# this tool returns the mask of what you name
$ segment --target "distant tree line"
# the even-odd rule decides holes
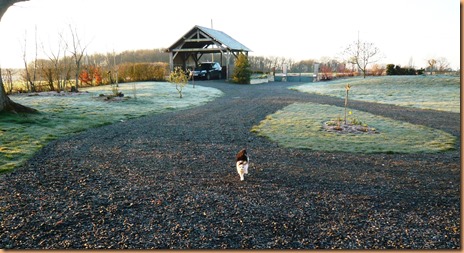
[[[446,58],[442,57],[437,57],[439,58],[432,58],[427,60],[427,66],[425,70],[427,72],[432,75],[433,73],[437,73],[441,74],[455,72],[450,68],[450,64]]]
[[[257,56],[248,56],[251,68],[254,73],[282,73],[283,65],[287,66],[288,73],[319,73],[319,80],[330,80],[337,77],[355,76],[360,74],[355,64],[337,60],[328,57],[324,57],[318,60],[313,59],[309,59],[298,61],[296,61],[290,58],[270,56],[271,57]],[[375,63],[372,69],[368,72],[372,75],[380,75],[384,72],[385,68]],[[315,66],[319,66],[315,71]]]
[[[169,74],[169,54],[163,48],[153,49],[129,50],[118,53],[113,52],[89,54],[85,53],[86,44],[78,48],[69,43],[62,42],[59,47],[51,50],[42,49],[47,57],[43,59],[36,58],[30,62],[26,62],[26,52],[24,48],[23,58],[25,63],[25,68],[20,70],[4,69],[3,74],[4,87],[7,93],[18,92],[53,91],[71,90],[75,86],[91,86],[126,82],[143,81],[164,81]],[[428,66],[424,69],[416,69],[412,67],[403,67],[399,65],[389,64],[387,66],[374,63],[369,68],[362,72],[354,61],[333,59],[326,56],[318,60],[312,59],[296,61],[291,58],[271,56],[248,56],[248,62],[253,73],[281,73],[285,64],[289,73],[318,73],[319,80],[329,80],[340,77],[364,75],[421,75],[425,73],[439,73],[450,71],[449,64],[445,58],[431,59],[427,61]],[[74,39],[80,42],[75,32]],[[60,34],[61,40],[65,41],[64,36]],[[220,59],[220,55],[216,55],[215,60]],[[313,68],[318,65],[317,71]],[[36,41],[36,49],[39,48]]]
[[[298,61],[296,61],[291,58],[270,56],[269,57],[261,56],[249,56],[248,58],[252,70],[256,73],[264,73],[275,72],[277,73],[282,72],[282,66],[286,65],[289,72],[296,73],[311,73],[315,72],[314,67],[314,63],[319,63],[319,68],[318,73],[322,67],[333,72],[343,71],[347,68],[347,64],[336,60],[325,57],[319,60],[309,59]]]
[[[76,84],[74,77],[77,72],[79,87],[100,85],[136,81],[163,81],[169,73],[169,54],[162,49],[145,50],[131,50],[118,53],[98,53],[90,55],[83,55],[78,71],[72,55],[67,55],[61,52],[62,57],[58,57],[60,53],[53,54],[49,53],[48,59],[36,59],[25,63],[25,68],[16,70],[8,69],[3,69],[6,93],[19,92],[56,91],[71,90]]]

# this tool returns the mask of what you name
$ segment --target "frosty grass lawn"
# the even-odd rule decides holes
[[[369,127],[375,128],[379,134],[342,134],[334,132],[328,132],[323,129],[323,123],[343,116],[344,108],[335,106],[310,103],[296,103],[286,107],[279,111],[266,117],[259,125],[253,127],[252,131],[259,135],[267,137],[285,147],[307,149],[321,151],[367,153],[428,153],[452,149],[456,140],[454,136],[440,130],[398,121],[364,112],[351,109],[352,114],[346,120],[350,121],[353,117],[362,122],[368,122]]]
[[[345,85],[350,83],[351,87],[349,94],[349,98],[353,100],[357,100],[380,103],[392,104],[400,106],[447,111],[460,113],[460,76],[454,76],[436,75],[438,76],[392,76],[370,77],[365,78],[360,77],[324,82],[319,82],[290,87],[293,89],[303,92],[313,93],[338,97],[344,99],[345,95]]]
[[[54,139],[90,128],[114,123],[119,121],[151,114],[160,113],[197,106],[206,103],[224,94],[217,89],[198,86],[194,88],[190,85],[184,88],[181,100],[173,84],[160,82],[144,82],[138,83],[119,84],[119,89],[129,100],[108,102],[97,98],[99,94],[112,94],[111,86],[104,86],[81,89],[82,94],[75,94],[64,96],[41,95],[37,96],[17,95],[11,96],[12,100],[21,104],[29,106],[39,110],[41,114],[17,115],[2,114],[0,122],[0,173],[14,168],[30,157],[43,146]]]
[[[381,134],[349,134],[329,133],[322,129],[323,123],[344,116],[344,108],[340,107],[307,103],[309,104],[293,104],[269,116],[251,130],[286,147],[309,149],[322,151],[376,153],[382,152],[393,153],[406,153],[437,152],[452,149],[456,140],[454,136],[439,130],[397,121],[363,112],[349,109],[354,113],[350,117],[367,124],[370,127],[376,128]],[[357,100],[398,105],[400,106],[447,111],[460,113],[460,77],[454,76],[384,76],[378,77],[340,79],[335,81],[310,83],[291,87],[289,88],[304,92],[333,96],[345,99],[345,84],[351,84],[349,95],[350,100]]]
[[[123,84],[118,89],[131,98],[122,102],[106,102],[96,98],[101,94],[112,94],[111,87],[105,86],[83,89],[89,93],[69,96],[29,96],[25,95],[11,96],[14,101],[37,109],[42,113],[34,115],[2,115],[0,123],[0,172],[11,170],[23,162],[48,142],[59,137],[91,128],[145,115],[192,107],[205,103],[223,95],[221,91],[212,88],[187,86],[183,92],[184,98],[180,99],[172,84],[147,82]],[[269,116],[251,130],[287,147],[338,152],[362,152],[366,153],[379,152],[398,153],[435,152],[453,148],[456,138],[442,131],[397,121],[354,110],[351,116],[377,129],[381,133],[372,135],[364,134],[359,135],[349,134],[343,135],[322,131],[322,123],[343,116],[343,108],[339,107],[307,103],[291,105]],[[344,98],[346,84],[351,83],[350,100],[357,100],[455,112],[460,112],[460,78],[447,76],[389,76],[385,77],[352,78],[326,82],[313,83],[290,87],[299,91],[333,96]]]

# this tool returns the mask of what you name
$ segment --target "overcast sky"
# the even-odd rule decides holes
[[[151,0],[31,0],[26,2],[19,3],[9,9],[0,22],[0,67],[5,68],[23,67],[22,57],[24,41],[27,37],[27,54],[31,60],[34,53],[34,31],[36,26],[40,52],[39,56],[43,57],[42,46],[46,51],[57,46],[60,31],[69,32],[69,25],[75,28],[84,43],[89,44],[87,53],[162,48],[168,48],[195,25],[210,27],[212,19],[214,29],[225,32],[252,50],[251,55],[262,56],[283,56],[296,60],[330,58],[338,58],[345,47],[357,39],[359,33],[360,39],[373,43],[382,51],[384,58],[378,63],[408,65],[411,61],[416,68],[425,67],[427,59],[442,57],[446,58],[454,70],[460,68],[460,0],[311,0],[260,1],[256,0],[208,1],[174,0],[167,1]]]

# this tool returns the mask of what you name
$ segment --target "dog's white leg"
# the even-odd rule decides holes
[[[240,180],[243,181],[244,179],[244,168],[243,164],[242,164],[238,162],[236,165],[237,171],[240,177]]]

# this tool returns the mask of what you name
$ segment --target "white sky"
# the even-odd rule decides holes
[[[57,45],[59,31],[69,32],[69,24],[75,27],[84,44],[89,43],[88,53],[98,52],[103,53],[115,51],[120,52],[125,50],[166,48],[170,46],[195,25],[210,27],[213,19],[213,28],[225,32],[252,50],[251,55],[262,56],[280,56],[292,58],[296,60],[313,59],[318,60],[323,57],[337,58],[346,46],[356,40],[359,32],[361,39],[375,44],[385,56],[379,63],[407,65],[411,60],[416,68],[425,67],[427,59],[445,57],[453,69],[460,69],[460,0],[302,0],[268,1],[250,0],[212,1],[172,0],[168,1],[152,0],[32,0],[19,3],[9,9],[0,22],[0,67],[5,68],[23,67],[22,50],[26,32],[28,45],[27,54],[31,60],[34,53],[34,31],[36,26],[39,45],[47,50]]]

